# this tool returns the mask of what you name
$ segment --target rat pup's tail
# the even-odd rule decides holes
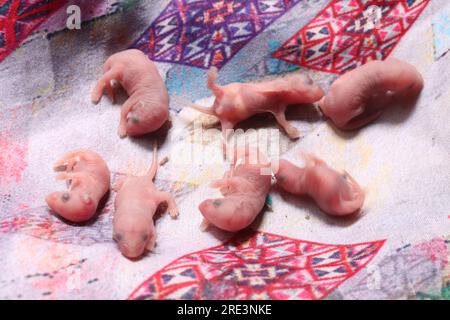
[[[193,109],[206,114],[213,115],[215,116],[216,114],[213,108],[211,107],[205,107],[194,103],[182,97],[177,96],[173,96],[172,99],[182,106],[186,106]]]
[[[213,93],[216,97],[217,98],[219,98],[223,96],[223,90],[216,82],[218,75],[218,70],[216,67],[212,67],[208,70],[207,77],[207,86]]]
[[[155,140],[153,143],[153,154],[152,163],[150,168],[147,174],[150,178],[152,180],[153,180],[156,174],[158,166],[157,159],[158,159],[157,150],[157,143]]]

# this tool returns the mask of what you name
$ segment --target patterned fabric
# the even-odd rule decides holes
[[[450,186],[445,172],[449,172],[450,116],[448,112],[450,70],[449,39],[445,35],[449,1],[362,0],[356,1],[316,0],[150,0],[71,0],[69,4],[79,4],[82,16],[81,30],[66,30],[67,4],[56,8],[57,1],[27,0],[0,0],[0,138],[0,299],[350,299],[448,299],[450,295],[450,218]],[[214,154],[206,151],[221,136],[210,117],[201,116],[204,136],[198,137],[193,120],[196,114],[175,100],[180,97],[208,106],[212,101],[205,68],[215,65],[221,68],[218,81],[223,84],[264,80],[294,72],[305,73],[326,91],[339,73],[372,58],[384,58],[398,42],[391,54],[414,65],[422,74],[426,85],[415,108],[387,108],[385,115],[366,129],[344,134],[334,129],[312,108],[301,106],[291,108],[287,116],[302,133],[303,139],[292,141],[281,132],[279,141],[282,158],[296,162],[299,149],[315,153],[337,168],[350,171],[368,191],[362,214],[349,220],[327,216],[311,201],[272,189],[266,208],[252,226],[256,233],[243,234],[228,242],[230,234],[213,228],[201,233],[199,226],[202,220],[197,204],[218,192],[207,187],[209,183],[223,174],[222,167],[209,163]],[[133,262],[123,257],[112,239],[112,225],[114,193],[110,193],[95,218],[85,225],[68,224],[52,214],[43,201],[48,193],[65,188],[64,182],[55,180],[52,164],[70,149],[89,148],[101,154],[111,170],[113,183],[117,173],[142,174],[148,170],[155,135],[119,140],[117,127],[123,95],[113,105],[106,96],[97,106],[91,103],[89,96],[102,71],[102,64],[110,54],[127,49],[133,44],[149,54],[171,93],[171,124],[157,133],[159,158],[169,160],[157,170],[156,187],[174,195],[181,214],[175,221],[162,211],[155,215],[157,244],[154,251]],[[300,61],[308,49],[328,41],[334,49],[326,55]],[[241,128],[277,128],[270,114],[242,124]],[[208,152],[205,164],[181,161],[184,153],[201,149]],[[295,59],[291,60],[273,56],[274,51],[287,54],[285,41],[294,33],[299,36],[291,48]],[[337,61],[352,43],[365,43],[353,51],[349,60]],[[313,21],[320,29],[308,34],[299,30],[313,29]],[[321,23],[315,15],[330,12]],[[394,30],[383,34],[377,26],[387,30],[391,24]],[[326,64],[327,57],[336,63]],[[408,37],[400,37],[408,30]]]
[[[27,144],[30,115],[26,108],[14,107],[15,108],[5,109],[0,113],[0,196],[5,196],[13,186],[21,181],[24,173],[28,165],[27,160],[28,145]],[[2,202],[0,202],[0,209],[2,208]],[[3,213],[0,210],[0,216]]]
[[[433,28],[434,38],[434,47],[435,59],[439,58],[446,54],[450,49],[450,7],[446,7],[442,10],[439,10],[433,18],[432,24]]]
[[[310,242],[267,233],[257,232],[250,235],[236,237],[229,243],[187,255],[176,260],[149,278],[131,295],[129,299],[321,299],[365,266],[378,252],[385,241],[379,241],[347,245],[333,245]]]
[[[21,198],[16,197],[8,193],[2,194],[1,181],[7,182],[6,178],[14,179],[18,179],[23,169],[24,164],[23,160],[6,159],[2,160],[2,154],[0,154],[0,210],[0,229],[0,233],[7,234],[22,233],[40,239],[50,241],[56,243],[73,244],[81,246],[89,246],[93,244],[113,242],[112,237],[112,230],[113,206],[115,193],[111,193],[110,197],[106,203],[101,203],[99,212],[95,219],[95,223],[88,223],[87,225],[69,224],[55,216],[47,206],[31,207],[26,204],[21,202]],[[181,200],[185,194],[193,190],[195,186],[183,183],[157,179],[156,186],[162,190],[169,190],[177,200]],[[19,149],[12,152],[10,157],[18,157],[23,151]],[[0,136],[0,151],[2,147],[1,134]],[[9,166],[3,166],[2,161]],[[15,168],[8,168],[14,164]],[[6,170],[10,170],[8,174],[5,174]],[[2,198],[4,207],[2,209]]]
[[[0,0],[0,62],[24,41],[32,31],[65,3],[65,0]]]
[[[9,215],[0,220],[0,232],[7,234],[22,233],[33,237],[58,243],[73,244],[87,246],[98,243],[103,243],[112,242],[112,216],[111,211],[112,203],[108,203],[106,207],[99,214],[94,225],[84,225],[68,224],[55,216],[47,206],[35,208],[29,208],[25,205],[21,205]]]
[[[363,64],[371,60],[383,60],[388,56],[403,36],[413,24],[429,2],[429,0],[397,0],[393,1],[375,0],[334,0],[317,15],[317,16],[288,40],[274,53],[274,57],[312,69],[340,74]]]
[[[421,242],[414,244],[408,244],[388,254],[376,264],[370,264],[370,265],[344,284],[330,296],[330,298],[341,299],[450,299],[450,241],[448,237],[438,237],[431,240]]]
[[[185,0],[172,0],[159,16],[132,47],[142,49],[152,60],[159,61],[184,64],[201,68],[208,68],[212,66],[220,68],[232,58],[240,49],[301,0],[205,0],[201,1]]]
[[[5,187],[12,182],[18,182],[21,180],[23,172],[26,168],[27,164],[25,160],[27,150],[27,146],[23,142],[17,141],[13,138],[10,132],[6,131],[0,133],[0,175],[1,179],[0,182],[0,187]]]

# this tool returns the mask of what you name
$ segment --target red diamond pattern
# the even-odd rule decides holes
[[[342,74],[371,60],[384,60],[391,52],[428,4],[430,0],[334,0],[313,19],[283,44],[273,55],[276,58],[312,69],[333,73]]]
[[[23,42],[34,29],[47,19],[67,1],[64,0],[0,0],[0,62],[4,60],[9,54]]]
[[[174,261],[153,275],[143,283],[131,294],[130,299],[322,299],[342,283],[362,269],[378,253],[385,240],[355,244],[342,245],[322,244],[261,232],[253,232],[237,236],[228,243],[186,255]]]

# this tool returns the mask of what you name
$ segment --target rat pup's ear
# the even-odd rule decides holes
[[[82,197],[83,202],[87,205],[89,205],[93,203],[93,199],[87,194],[83,194]]]

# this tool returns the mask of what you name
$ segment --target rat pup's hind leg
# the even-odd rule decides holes
[[[125,138],[127,135],[127,121],[131,121],[133,120],[129,118],[129,114],[131,113],[133,108],[136,104],[136,103],[140,103],[133,97],[129,97],[125,102],[122,107],[121,109],[120,120],[118,130],[118,134],[120,138]]]
[[[160,202],[166,202],[168,207],[167,211],[168,210],[170,217],[174,219],[178,217],[179,214],[177,206],[173,197],[170,193],[160,191],[158,195]]]
[[[293,126],[287,121],[285,116],[286,106],[282,106],[276,109],[278,110],[270,112],[274,115],[274,116],[279,125],[283,128],[291,139],[296,139],[300,137],[300,133],[298,129]]]

